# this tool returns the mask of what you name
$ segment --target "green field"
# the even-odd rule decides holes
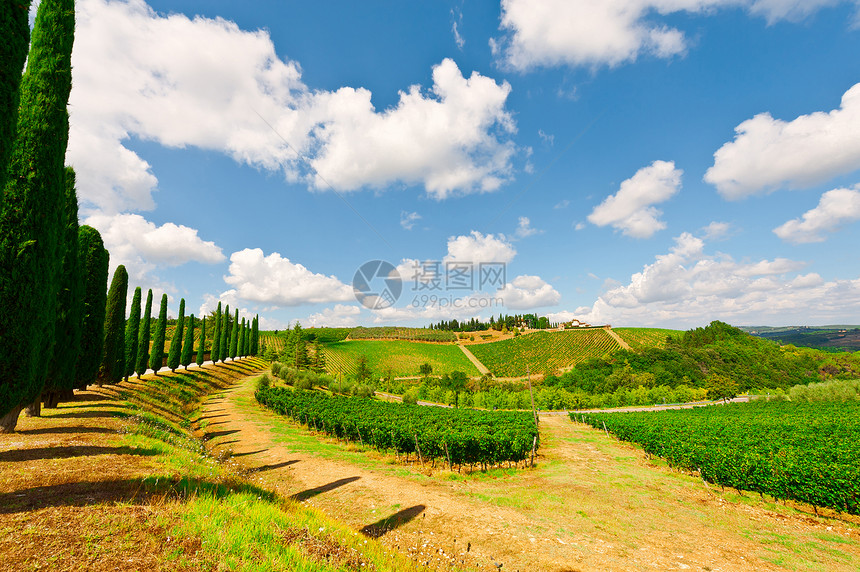
[[[679,335],[684,332],[676,330],[653,328],[630,328],[613,328],[613,331],[617,334],[635,350],[650,347],[664,348],[666,345],[666,337]]]
[[[426,328],[390,327],[356,327],[349,331],[349,338],[352,340],[365,340],[388,339],[435,342],[454,342],[457,338],[453,332],[444,330],[437,330]]]
[[[424,362],[432,364],[434,374],[444,374],[457,370],[465,372],[470,376],[478,376],[479,372],[457,345],[432,344],[397,340],[350,340],[323,345],[328,373],[354,373],[359,356],[364,355],[371,370],[378,375],[384,375],[390,368],[395,376],[419,376],[419,368]]]
[[[604,356],[621,348],[618,344],[604,329],[586,329],[560,332],[539,332],[491,343],[469,345],[468,349],[496,376],[505,377],[521,376],[526,374],[527,366],[531,373],[552,373],[590,358]]]

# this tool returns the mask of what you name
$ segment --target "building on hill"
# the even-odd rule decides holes
[[[582,322],[577,319],[573,319],[569,321],[562,324],[563,329],[588,328],[594,327],[587,323]]]

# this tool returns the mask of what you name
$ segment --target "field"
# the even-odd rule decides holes
[[[391,327],[376,327],[372,328],[362,327],[356,327],[351,330],[349,334],[349,339],[354,340],[394,339],[401,340],[433,342],[453,342],[457,339],[455,334],[450,331],[436,330],[425,328]]]
[[[581,419],[596,428],[605,428],[623,440],[640,444],[646,452],[666,459],[673,465],[682,469],[700,472],[703,479],[720,485],[769,495],[780,500],[789,499],[853,514],[860,514],[860,444],[857,439],[860,429],[860,401],[842,403],[819,403],[766,402],[654,412],[601,414],[570,414],[573,420]]]
[[[395,376],[419,376],[419,368],[424,363],[430,363],[434,374],[449,373],[456,370],[465,372],[470,376],[476,376],[480,374],[457,345],[449,344],[430,344],[417,342],[394,340],[350,340],[323,345],[327,370],[334,374],[349,374],[354,373],[359,356],[365,355],[369,367],[377,376],[385,374],[390,368]]]
[[[677,335],[683,333],[681,330],[674,330],[654,328],[613,328],[613,331],[617,334],[634,350],[650,347],[664,348],[666,344],[666,337],[670,335]]]
[[[621,348],[603,329],[588,329],[559,332],[537,332],[497,342],[469,345],[470,351],[496,376],[505,377],[524,376],[528,365],[530,373],[552,373],[590,358],[604,356]]]

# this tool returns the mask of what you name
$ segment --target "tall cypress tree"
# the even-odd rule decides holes
[[[215,323],[212,347],[211,350],[210,357],[213,362],[213,364],[217,362],[220,354],[220,332],[222,317],[222,312],[221,303],[219,300],[215,316]]]
[[[239,316],[239,312],[238,307],[235,311],[235,316],[230,337],[230,349],[229,356],[233,361],[236,358],[238,349],[238,340],[240,327]]]
[[[84,225],[79,228],[79,247],[82,258],[80,262],[86,282],[83,309],[84,317],[80,344],[75,371],[76,382],[75,387],[81,389],[94,382],[101,362],[104,339],[104,328],[107,293],[107,282],[109,262],[109,255],[103,244],[101,237],[98,231],[92,227]]]
[[[106,383],[110,384],[120,382],[125,372],[125,311],[127,298],[128,274],[123,264],[119,265],[115,271],[108,294],[105,319],[103,355],[98,377],[99,384]]]
[[[163,293],[162,297],[158,320],[157,319],[155,334],[150,355],[149,367],[154,370],[156,377],[163,363],[164,355],[164,348],[166,331],[167,315],[167,303],[168,305],[167,295]]]
[[[58,303],[54,350],[43,394],[46,408],[54,408],[64,395],[69,395],[76,385],[76,361],[81,348],[81,341],[84,319],[84,298],[86,290],[86,277],[84,273],[85,255],[79,245],[78,203],[75,186],[75,171],[70,167],[66,167],[64,181],[66,196],[66,229],[64,235],[64,252]]]
[[[242,318],[241,324],[238,337],[237,346],[237,357],[242,357],[244,354],[244,349],[243,344],[244,346],[245,328],[245,318]]]
[[[180,307],[168,355],[167,365],[173,373],[179,367],[181,359],[184,325],[185,301],[183,297],[180,302]]]
[[[19,88],[29,45],[29,35],[28,14],[31,0],[17,2],[7,1],[0,3],[0,38],[4,38],[0,45],[0,198],[7,179],[7,167],[15,139],[19,102]]]
[[[136,287],[134,293],[129,317],[127,321],[125,335],[125,365],[123,374],[126,382],[134,372],[137,364],[138,339],[140,326],[142,287]]]
[[[52,358],[62,254],[59,248],[63,231],[64,195],[64,164],[69,129],[67,106],[71,85],[71,55],[74,36],[74,0],[42,0],[37,14],[25,73],[21,79],[15,142],[11,152],[0,212],[0,345],[4,350],[3,366],[0,370],[0,432],[14,432],[20,410],[40,396]],[[15,56],[12,62],[3,61],[0,66],[15,65]],[[9,121],[5,115],[0,121]]]
[[[201,327],[196,358],[196,363],[199,367],[203,367],[205,351],[206,327],[206,319],[205,314],[202,321]]]
[[[138,337],[138,346],[135,361],[135,369],[139,379],[147,371],[150,354],[151,324],[151,314],[152,310],[153,294],[150,288],[148,292],[144,311],[140,326]]]
[[[256,357],[259,353],[259,317],[260,316],[256,315],[253,321],[252,325],[251,340],[249,354]]]
[[[189,318],[185,333],[180,362],[185,367],[186,371],[192,361],[192,357],[194,342],[194,325],[195,319],[192,313]]]
[[[219,359],[222,363],[226,358],[229,352],[229,339],[230,317],[229,305],[226,305],[224,314],[222,316],[222,320],[220,338],[220,348]]]

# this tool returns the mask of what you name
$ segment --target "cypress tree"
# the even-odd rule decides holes
[[[167,316],[167,306],[168,302],[166,294],[163,294],[153,342],[150,357],[149,367],[154,370],[156,377],[163,363]]]
[[[238,339],[240,326],[239,317],[239,312],[238,307],[235,311],[235,315],[230,336],[229,355],[232,360],[236,359],[238,347]]]
[[[14,144],[19,103],[19,88],[29,45],[29,35],[28,14],[31,1],[7,1],[0,3],[0,36],[3,40],[0,44],[0,197],[7,180],[7,169],[10,155]]]
[[[119,382],[123,377],[125,370],[125,313],[128,283],[128,274],[123,264],[119,265],[113,276],[107,298],[104,332],[104,341],[101,365],[98,376],[99,384],[106,383],[110,384]]]
[[[246,321],[244,317],[242,319],[237,346],[237,357],[242,357],[246,354],[244,353],[245,339]]]
[[[220,336],[220,352],[218,358],[222,363],[226,359],[229,347],[229,337],[230,317],[229,305],[226,305],[224,314],[222,316],[222,320]]]
[[[7,179],[0,208],[0,347],[4,348],[3,366],[0,370],[0,432],[14,432],[20,410],[40,397],[52,358],[62,255],[60,247],[64,226],[64,164],[69,129],[67,106],[71,85],[71,56],[74,34],[74,0],[43,0],[38,10],[27,60],[27,68],[21,80],[15,141],[9,156]],[[0,65],[14,67],[17,56],[10,61],[4,60]],[[0,122],[8,122],[8,116],[3,116]],[[12,25],[13,36],[19,36]]]
[[[78,203],[75,186],[75,171],[70,167],[66,167],[64,180],[66,195],[66,228],[64,238],[64,252],[58,303],[54,350],[43,395],[46,407],[51,408],[55,407],[63,395],[68,395],[76,386],[76,361],[81,348],[81,341],[84,318],[84,298],[86,290],[86,278],[84,274],[85,256],[79,245]]]
[[[195,319],[193,313],[189,317],[189,322],[186,329],[182,350],[180,362],[185,368],[187,370],[192,361],[192,357],[194,342],[194,325]]]
[[[86,281],[84,299],[84,318],[79,352],[76,367],[76,388],[83,389],[95,381],[101,361],[104,339],[104,328],[107,294],[107,281],[109,261],[109,255],[97,230],[84,224],[79,231],[79,246],[82,257],[81,263]]]
[[[125,338],[125,365],[123,374],[126,382],[134,372],[137,364],[138,339],[140,327],[142,288],[136,287],[134,293],[129,317],[126,325]]]
[[[215,315],[215,326],[213,332],[213,340],[210,357],[213,362],[213,364],[217,362],[220,354],[220,332],[222,317],[222,313],[221,302],[219,301]]]
[[[199,367],[203,367],[205,351],[206,327],[206,318],[204,315],[202,322],[201,327],[196,358],[196,363]]]
[[[143,318],[140,325],[138,340],[138,346],[136,355],[135,368],[139,379],[146,372],[150,355],[149,350],[151,335],[151,314],[152,310],[153,294],[151,288],[148,291]]]
[[[254,319],[252,323],[251,342],[249,351],[250,355],[257,356],[259,353],[259,316],[257,315]]]
[[[184,328],[184,321],[185,301],[183,297],[180,302],[179,313],[171,341],[167,363],[167,365],[173,373],[179,367],[181,359],[182,347]]]

